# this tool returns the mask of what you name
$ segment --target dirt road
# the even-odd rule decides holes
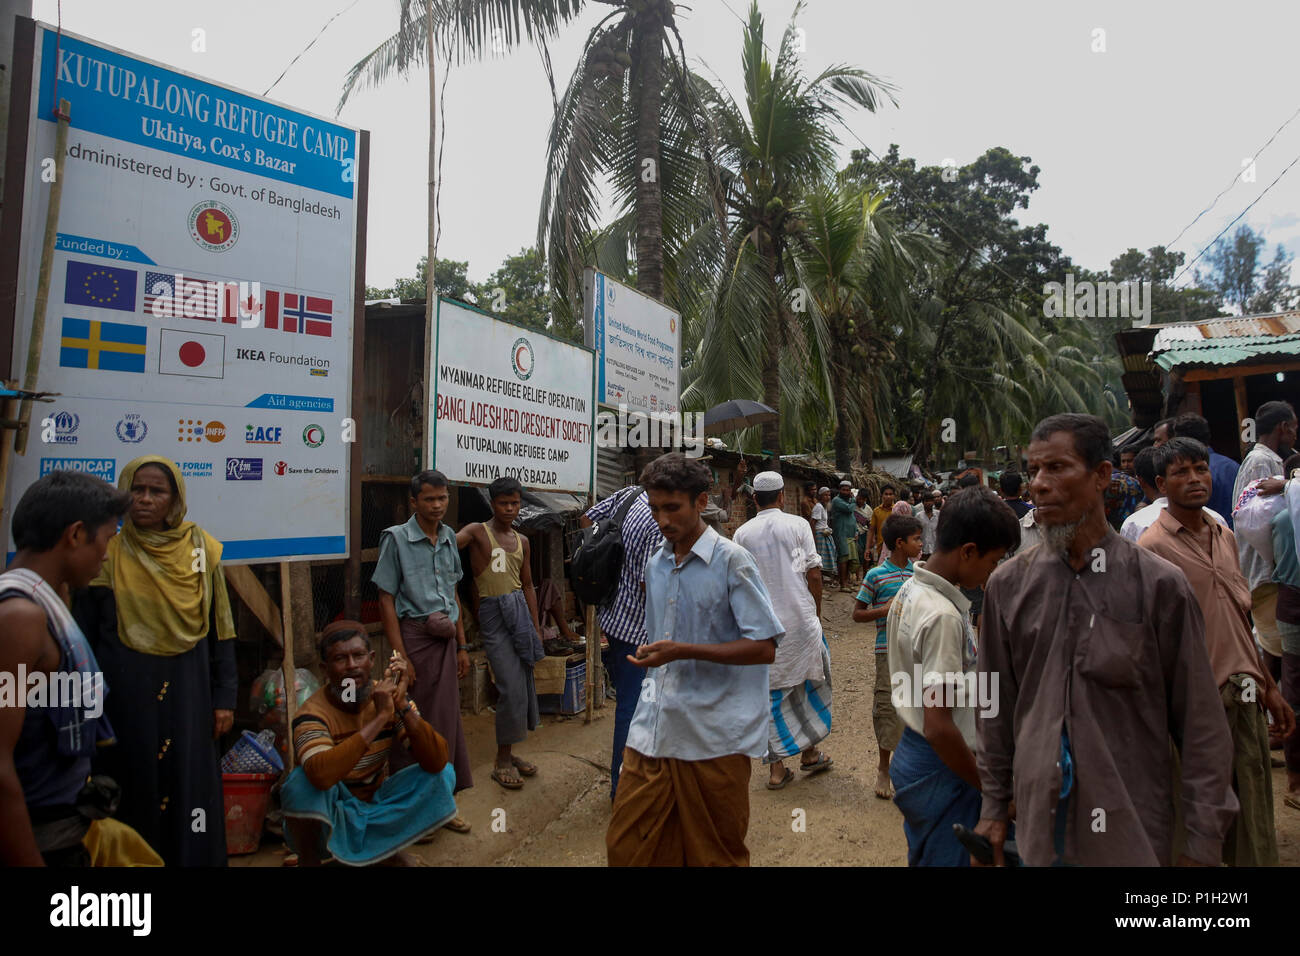
[[[906,846],[900,815],[891,802],[875,798],[873,790],[878,753],[870,720],[874,677],[873,626],[851,623],[852,596],[828,590],[823,616],[833,664],[833,731],[822,747],[835,761],[833,769],[809,779],[800,775],[782,791],[765,790],[766,773],[756,760],[751,783],[751,818],[747,842],[753,865],[838,866],[905,866]],[[550,716],[517,752],[538,764],[540,773],[519,792],[506,792],[489,778],[494,749],[493,714],[465,715],[467,736],[474,764],[475,787],[458,795],[458,808],[474,829],[468,836],[441,831],[432,843],[412,850],[428,866],[604,866],[604,837],[609,816],[608,769],[613,713],[609,702],[592,723]],[[1300,865],[1300,813],[1283,805],[1284,771],[1273,771],[1283,865]],[[258,854],[231,859],[232,865],[280,866],[282,849],[268,844]],[[805,829],[797,833],[794,824],[801,820]]]

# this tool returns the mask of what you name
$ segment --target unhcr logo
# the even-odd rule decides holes
[[[1074,273],[1067,273],[1065,283],[1047,282],[1043,289],[1045,300],[1042,313],[1048,318],[1134,318],[1134,327],[1144,327],[1150,324],[1151,306],[1151,282],[1145,281],[1116,283],[1084,281],[1075,283]]]

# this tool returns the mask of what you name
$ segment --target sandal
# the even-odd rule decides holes
[[[814,762],[810,763],[803,763],[801,760],[800,769],[802,773],[815,774],[831,768],[834,760],[822,752],[818,750],[817,755],[818,759]]]
[[[466,834],[471,831],[471,824],[458,815],[443,825],[443,828],[450,830],[455,833]],[[427,838],[417,841],[417,843],[431,842],[432,837],[436,834],[436,830]]]
[[[1284,796],[1284,805],[1295,810],[1300,810],[1300,793],[1289,793]]]
[[[510,790],[519,790],[523,788],[523,783],[516,771],[515,767],[513,765],[506,767],[494,767],[490,775],[491,779],[498,783],[504,788]]]
[[[767,789],[772,790],[781,790],[796,776],[789,768],[785,768],[784,778],[778,783],[773,783],[770,778],[766,784]]]
[[[512,764],[523,777],[531,777],[536,775],[538,771],[536,765],[516,756],[512,756]]]

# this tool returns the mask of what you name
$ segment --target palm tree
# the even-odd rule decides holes
[[[482,54],[490,45],[499,54],[527,39],[543,42],[582,10],[582,0],[398,0],[398,31],[350,68],[336,111],[340,111],[354,90],[379,85],[395,74],[403,77],[427,64],[429,80],[428,236],[426,292],[430,321],[436,300],[433,282],[436,264],[437,194],[437,96],[435,46],[454,63]]]
[[[582,268],[597,263],[614,264],[617,278],[634,277],[637,289],[686,313],[694,308],[694,292],[707,265],[720,228],[721,210],[713,217],[707,199],[708,142],[703,135],[704,110],[691,79],[671,0],[601,0],[612,9],[590,31],[569,82],[558,99],[547,145],[547,171],[539,216],[538,245],[546,249],[557,309],[577,312],[580,301]],[[601,228],[598,219],[602,185],[608,185],[616,214],[613,222]],[[628,261],[627,250],[634,251],[635,263]]]
[[[874,111],[886,95],[893,102],[892,87],[863,70],[835,64],[810,80],[805,77],[798,61],[795,21],[803,5],[797,6],[773,61],[764,45],[764,21],[754,1],[751,5],[742,48],[745,99],[743,108],[725,91],[698,77],[694,80],[708,109],[710,144],[720,169],[714,199],[728,217],[724,264],[706,309],[698,372],[683,402],[762,395],[762,401],[780,412],[783,405],[801,410],[761,429],[762,448],[779,454],[783,431],[791,439],[808,423],[808,403],[825,408],[831,393],[830,333],[819,308],[792,309],[794,288],[791,243],[807,222],[803,193],[834,169],[835,126],[843,123],[839,106],[859,106]]]
[[[835,467],[846,472],[852,464],[851,436],[857,423],[860,440],[857,458],[870,465],[873,436],[880,433],[877,399],[886,368],[892,361],[894,339],[912,323],[909,284],[914,273],[937,254],[937,245],[921,232],[898,233],[881,207],[886,197],[851,183],[839,184],[825,179],[805,194],[806,227],[792,236],[793,260],[799,289],[805,291],[808,306],[819,311],[828,331],[830,346],[831,409],[835,425],[833,442]]]

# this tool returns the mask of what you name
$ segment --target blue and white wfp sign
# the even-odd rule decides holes
[[[14,459],[6,516],[28,484],[53,467],[72,467],[113,479],[134,456],[160,453],[178,462],[187,481],[189,516],[224,542],[224,560],[235,562],[305,559],[346,555],[349,447],[343,440],[343,420],[349,416],[357,228],[357,131],[69,34],[38,24],[28,130],[13,377],[20,379],[26,358],[53,167],[56,100],[68,99],[71,116],[38,388],[62,394],[56,405],[35,405],[27,455]],[[41,419],[61,416],[44,430]]]
[[[631,412],[675,414],[679,409],[681,357],[681,315],[659,302],[593,269],[584,271],[584,326],[586,330],[586,344],[597,353],[597,403],[613,406],[624,406]]]

